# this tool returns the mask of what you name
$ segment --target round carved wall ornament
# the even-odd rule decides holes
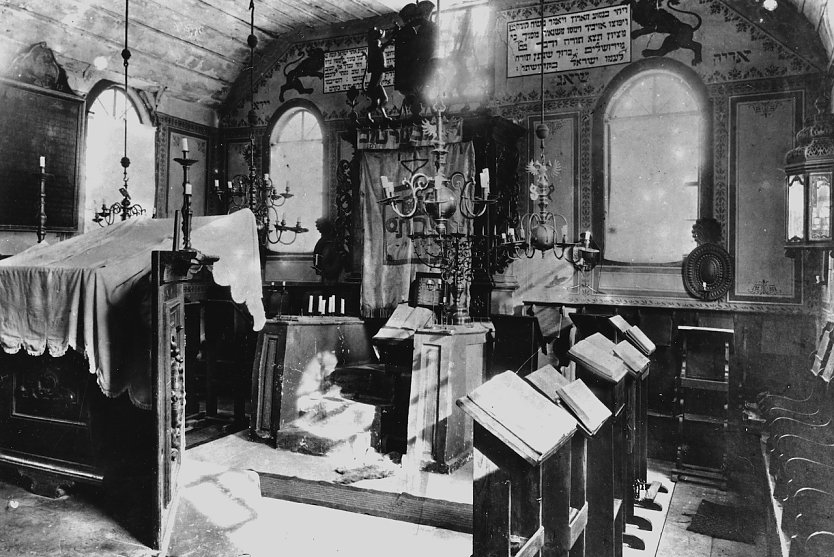
[[[714,301],[720,299],[729,291],[734,277],[732,261],[729,254],[721,245],[714,243],[704,243],[692,250],[684,260],[682,267],[682,275],[685,288],[690,295],[705,301]]]

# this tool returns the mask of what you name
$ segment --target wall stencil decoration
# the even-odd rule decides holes
[[[631,38],[635,39],[646,35],[663,34],[667,35],[657,48],[643,48],[642,53],[643,57],[662,56],[679,49],[689,49],[692,53],[691,65],[695,66],[702,62],[702,43],[694,39],[695,33],[701,27],[703,20],[701,16],[694,12],[678,8],[680,0],[667,0],[666,9],[662,8],[662,0],[631,0],[627,3],[631,8],[632,20],[642,27],[632,31]],[[694,18],[694,22],[690,24],[683,21],[679,16],[687,16],[687,20]]]

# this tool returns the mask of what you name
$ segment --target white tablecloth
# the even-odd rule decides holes
[[[150,328],[147,300],[152,250],[171,250],[174,225],[172,219],[132,218],[52,245],[39,244],[13,257],[0,261],[0,344],[8,354],[24,349],[31,355],[40,355],[47,351],[54,357],[64,355],[69,347],[84,355],[103,392],[112,398],[128,391],[133,404],[150,409]],[[213,270],[214,281],[220,286],[230,286],[233,301],[244,304],[253,318],[253,330],[260,330],[265,322],[257,234],[254,218],[250,211],[244,210],[231,215],[193,218],[192,246],[206,254],[220,257]]]

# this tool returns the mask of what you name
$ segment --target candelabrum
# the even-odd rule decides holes
[[[218,178],[214,182],[214,190],[221,202],[226,204],[229,213],[248,207],[255,216],[261,245],[291,245],[299,235],[310,230],[302,226],[299,218],[294,226],[288,226],[284,215],[279,222],[277,209],[281,208],[293,195],[288,183],[283,192],[279,192],[270,178],[269,174],[258,175],[254,162],[254,141],[250,141],[249,150],[249,164],[248,175],[238,174],[228,181],[225,188],[220,187]]]
[[[428,214],[434,228],[409,234],[416,257],[424,266],[441,271],[445,290],[443,297],[449,305],[443,309],[455,325],[469,323],[468,296],[468,286],[471,282],[473,274],[473,248],[480,239],[473,234],[473,221],[485,214],[489,205],[496,201],[490,198],[489,173],[485,168],[480,175],[481,187],[460,172],[454,172],[447,178],[442,171],[445,161],[446,150],[438,139],[434,153],[436,174],[433,178],[421,173],[414,173],[410,179],[402,179],[400,191],[405,190],[405,195],[398,195],[392,182],[385,176],[380,177],[385,197],[378,202],[391,208],[398,217],[405,219],[411,219],[420,214]],[[437,138],[442,138],[442,110],[436,107],[438,123]]]
[[[110,225],[119,217],[123,221],[129,218],[145,214],[146,210],[140,204],[132,204],[130,195],[128,191],[128,184],[127,169],[130,164],[129,158],[125,156],[121,158],[120,163],[123,168],[123,186],[118,189],[122,197],[121,201],[116,202],[109,206],[109,207],[103,202],[100,210],[96,212],[92,220],[101,226]]]
[[[92,220],[102,227],[113,224],[118,216],[123,221],[135,216],[143,215],[147,212],[141,205],[132,203],[130,195],[128,191],[128,182],[127,169],[130,164],[129,158],[125,156],[121,158],[120,163],[123,168],[123,185],[118,189],[123,198],[109,206],[103,202],[99,211],[96,212]]]

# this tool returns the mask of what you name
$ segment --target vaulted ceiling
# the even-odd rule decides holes
[[[129,10],[130,84],[153,93],[161,91],[181,100],[218,108],[225,102],[236,81],[248,64],[249,0],[131,0]],[[0,4],[0,74],[20,50],[43,40],[55,52],[59,62],[74,79],[70,84],[83,93],[100,79],[123,81],[121,52],[124,42],[125,1],[108,0],[3,0]],[[319,36],[359,32],[369,25],[368,19],[386,26],[393,24],[396,13],[410,0],[257,0],[255,4],[255,33],[259,40],[258,54],[267,61],[293,42]],[[834,48],[832,0],[778,0],[779,7],[770,13],[762,7],[763,0],[729,0],[730,4],[777,27],[799,13],[808,21],[805,27],[818,35],[830,59]],[[490,0],[496,6],[538,3],[521,0]],[[477,3],[477,0],[444,0],[443,6],[465,3]],[[796,33],[793,27],[782,30],[787,34]],[[807,37],[797,37],[798,43],[807,42]]]

